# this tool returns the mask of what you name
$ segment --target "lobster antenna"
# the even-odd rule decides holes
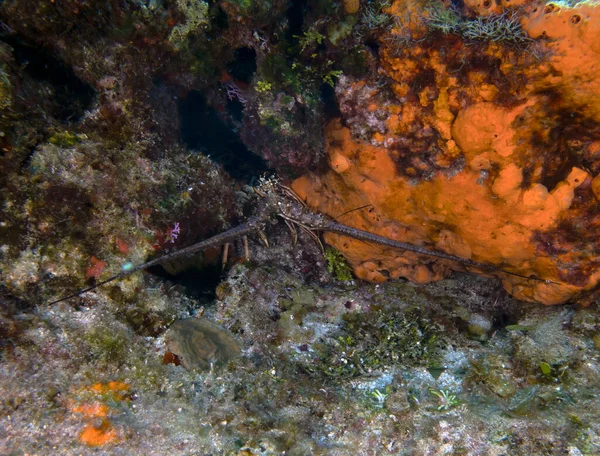
[[[374,205],[370,204],[367,204],[347,211],[333,218],[333,220],[337,220],[336,221],[340,218],[346,215],[355,211],[361,210],[368,207],[372,207]]]
[[[167,254],[157,258],[130,268],[108,278],[92,286],[88,287],[49,303],[51,305],[79,296],[84,293],[91,291],[101,286],[139,271],[181,257],[190,255],[209,248],[218,246],[230,241],[238,237],[246,235],[259,229],[261,225],[261,221],[260,217],[252,217],[244,223],[203,241]]]

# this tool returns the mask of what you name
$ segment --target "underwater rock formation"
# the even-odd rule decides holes
[[[598,243],[600,180],[600,4],[583,2],[573,7],[527,2],[500,8],[492,19],[487,18],[494,2],[466,2],[463,11],[427,9],[423,4],[397,1],[389,9],[397,24],[380,38],[380,72],[389,78],[385,85],[379,80],[342,77],[335,89],[343,119],[332,121],[325,132],[330,169],[322,175],[306,175],[292,185],[312,209],[334,216],[345,214],[339,221],[387,237],[487,263],[540,281],[499,274],[507,291],[519,299],[557,305],[573,299],[586,304],[599,279],[600,247]],[[464,266],[365,243],[336,235],[326,235],[326,240],[345,255],[359,278],[375,282],[401,277],[420,283],[442,279],[455,270],[464,270]]]
[[[231,334],[221,327],[207,320],[194,318],[174,322],[165,336],[168,349],[178,357],[185,368],[189,370],[194,369],[208,370],[213,364],[226,362],[240,354],[240,347]]]

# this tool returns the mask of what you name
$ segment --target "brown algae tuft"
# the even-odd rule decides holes
[[[191,370],[195,369],[206,370],[210,369],[212,365],[224,363],[240,355],[240,347],[238,343],[228,331],[220,326],[205,319],[192,318],[188,319],[175,321],[171,326],[165,336],[168,350],[176,355],[186,369]]]

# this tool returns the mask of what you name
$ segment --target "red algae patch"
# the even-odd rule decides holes
[[[86,273],[85,275],[86,279],[94,278],[97,279],[102,273],[107,265],[107,263],[101,260],[94,256],[92,256],[86,269]]]
[[[182,363],[181,362],[178,356],[173,353],[169,351],[168,351],[164,354],[163,359],[163,364],[173,364],[177,366],[178,366]]]

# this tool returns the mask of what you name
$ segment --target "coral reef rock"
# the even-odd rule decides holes
[[[223,363],[240,354],[240,347],[233,337],[223,328],[207,320],[193,319],[179,320],[173,323],[165,336],[168,349],[173,353],[177,355],[186,369],[209,369],[214,363]]]
[[[335,217],[362,206],[369,206],[342,216],[341,222],[391,238],[494,266],[535,280],[498,273],[507,291],[517,298],[552,305],[574,300],[586,305],[599,280],[600,172],[600,4],[584,2],[574,6],[521,2],[491,17],[466,5],[467,12],[448,11],[446,16],[417,3],[396,1],[389,9],[397,24],[381,37],[379,80],[342,77],[335,90],[343,118],[331,121],[326,132],[326,147],[330,168],[323,174],[300,177],[292,186],[312,208]],[[442,279],[455,270],[465,270],[463,265],[372,245],[336,235],[326,235],[326,240],[346,256],[358,277],[375,282],[401,277],[420,283]]]

